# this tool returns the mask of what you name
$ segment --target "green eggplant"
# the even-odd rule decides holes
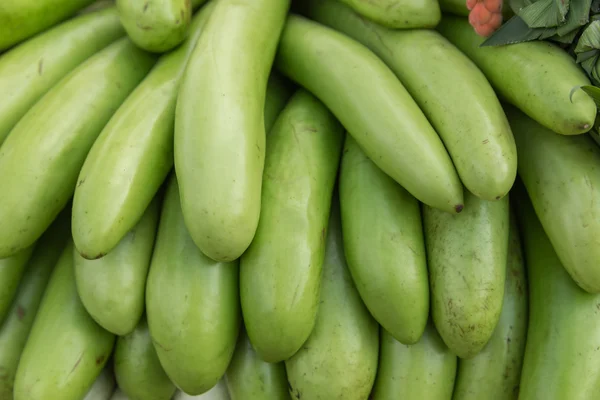
[[[70,208],[66,207],[40,239],[32,256],[26,267],[14,299],[8,311],[6,319],[0,326],[0,399],[13,399],[13,388],[16,371],[24,348],[47,285],[53,270],[70,236]]]
[[[102,258],[94,260],[88,260],[82,257],[78,251],[74,249],[74,263],[76,283],[79,295],[86,309],[98,324],[107,330],[117,335],[123,336],[133,331],[138,323],[144,311],[145,294],[146,282],[154,245],[159,217],[160,202],[157,196],[150,205],[136,226],[126,235],[114,249]]]
[[[151,338],[146,318],[142,317],[135,329],[130,333],[117,339],[114,355],[114,371],[119,388],[132,400],[170,400],[175,393],[176,388],[164,371],[159,360]]]
[[[440,138],[415,101],[387,65],[376,55],[362,44],[342,33],[301,16],[292,14],[288,18],[282,33],[274,66],[282,73],[319,98],[340,122],[374,163],[423,203],[453,213],[459,213],[463,208],[463,189],[456,170]]]
[[[471,358],[481,351],[492,336],[500,317],[503,302],[506,272],[509,230],[509,200],[508,195],[497,201],[482,200],[465,190],[465,209],[461,214],[454,215],[426,206],[423,209],[424,228],[430,278],[432,316],[437,330],[448,347],[460,358]]]
[[[241,321],[239,293],[239,274],[238,261],[224,262],[215,261],[203,254],[195,244],[185,224],[180,201],[179,188],[175,173],[169,179],[146,289],[146,311],[150,333],[161,365],[169,378],[178,388],[191,395],[198,395],[209,391],[224,375],[233,355]]]
[[[495,200],[507,195],[514,182],[517,171],[517,156],[515,143],[508,121],[496,94],[484,75],[470,59],[439,33],[430,29],[414,29],[408,30],[390,29],[368,21],[337,0],[305,0],[308,5],[307,16],[343,33],[365,45],[384,61],[400,80],[438,133],[449,153],[464,186],[472,193],[486,200]]]
[[[531,202],[522,186],[518,185],[514,190],[520,226],[523,234],[529,285],[530,312],[524,358],[519,388],[519,400],[589,400],[597,398],[600,385],[600,357],[596,354],[600,348],[600,321],[598,317],[600,306],[600,294],[592,294],[581,289],[571,278],[560,261],[557,254],[537,217]]]
[[[399,399],[432,400],[447,400],[451,399],[456,374],[457,358],[446,346],[436,330],[433,322],[429,322],[423,335],[417,343],[412,345],[405,345],[395,340],[392,335],[383,329],[381,331],[380,357],[377,376],[371,400],[395,400]]]
[[[7,139],[0,148],[0,186],[3,190],[0,202],[0,258],[7,257],[33,244],[48,227],[72,196],[77,184],[77,177],[89,151],[102,129],[122,102],[143,78],[154,63],[154,57],[138,49],[127,39],[123,37],[90,58],[71,72],[42,97],[16,125]]]
[[[268,363],[262,360],[254,350],[244,330],[243,329],[240,333],[234,354],[225,376],[225,381],[232,400],[289,400],[287,377],[284,362]]]
[[[515,214],[511,212],[508,254],[503,305],[499,321],[491,338],[481,352],[471,359],[460,359],[458,363],[458,369],[454,392],[452,400],[477,400],[481,399],[500,400],[517,400],[527,333],[528,315],[528,293],[523,256]]]
[[[397,340],[406,344],[415,344],[424,332],[429,315],[429,284],[420,208],[417,200],[375,165],[365,154],[351,136],[347,134],[343,153],[339,183],[344,248],[348,266],[360,295],[373,316]]]
[[[186,224],[195,243],[206,256],[218,261],[230,261],[238,259],[251,243],[256,232],[261,210],[261,188],[265,157],[265,131],[264,110],[267,84],[280,35],[290,4],[290,0],[218,0],[215,4],[209,20],[192,54],[183,78],[177,101],[175,124],[174,159],[180,187],[182,207]]]
[[[65,20],[80,10],[94,2],[96,0],[2,0],[0,8],[0,52]]]
[[[313,330],[317,311],[321,275],[330,205],[342,147],[343,133],[342,126],[322,103],[303,88],[295,93],[279,116],[269,135],[262,188],[261,216],[256,234],[252,243],[240,259],[240,296],[246,331],[254,348],[262,359],[268,362],[279,362],[287,359],[297,352]]]
[[[476,34],[467,18],[445,14],[436,29],[456,46],[475,63],[484,74],[494,88],[500,99],[514,105],[547,128],[564,135],[577,135],[587,132],[593,127],[597,112],[596,106],[591,97],[581,90],[572,91],[578,86],[590,85],[590,81],[583,70],[572,56],[555,44],[549,41],[532,40],[503,46],[480,46],[486,39]]]
[[[337,400],[362,400],[367,399],[371,391],[376,377],[379,351],[379,326],[373,318],[364,304],[355,286],[345,260],[338,199],[336,195],[333,201],[327,237],[319,304],[315,326],[310,336],[297,353],[285,361],[290,393],[294,400],[308,399]]]
[[[32,38],[8,51],[0,57],[0,92],[3,98],[0,104],[0,146],[12,129],[23,116],[35,103],[42,96],[72,70],[88,58],[125,34],[124,30],[120,23],[116,9],[113,7],[74,18]]]
[[[93,259],[110,252],[129,231],[134,228],[148,207],[173,166],[173,141],[175,109],[178,89],[190,55],[212,10],[212,4],[201,10],[194,18],[189,38],[176,49],[162,56],[150,72],[118,109],[99,135],[86,158],[78,177],[79,184],[75,190],[73,205],[73,237],[77,250],[87,258]]]
[[[70,239],[59,259],[50,279],[17,368],[14,386],[14,400],[79,400],[83,398],[103,369],[113,349],[115,336],[98,325],[88,313],[79,298],[75,282],[73,259],[73,243]]]
[[[582,288],[591,293],[600,293],[600,247],[597,242],[600,232],[600,167],[600,149],[588,135],[582,135],[567,137],[555,133],[536,122],[515,108],[507,105],[505,109],[514,132],[520,159],[518,168],[519,174],[531,199],[536,213],[561,262],[573,280]]]
[[[119,11],[120,19],[128,35],[135,44],[146,51],[161,53],[171,50],[184,41],[188,34],[191,22],[192,8],[190,0],[116,0],[116,4]]]

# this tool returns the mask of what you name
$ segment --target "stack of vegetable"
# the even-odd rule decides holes
[[[363,1],[357,0],[121,0],[91,4],[91,0],[4,0],[0,14],[0,172],[0,399],[24,400],[332,399],[597,399],[600,381],[600,241],[600,149],[590,136],[597,114],[588,76],[568,52],[548,41],[530,41],[501,46],[482,46],[483,20],[441,13],[460,6],[448,0]],[[499,15],[500,8],[484,2],[469,4],[471,11],[485,7]]]

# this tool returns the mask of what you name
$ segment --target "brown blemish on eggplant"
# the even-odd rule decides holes
[[[19,320],[20,322],[25,316],[26,312],[24,308],[20,305],[18,307],[17,305],[16,313]]]

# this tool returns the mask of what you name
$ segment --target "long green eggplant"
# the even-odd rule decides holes
[[[455,379],[457,364],[457,358],[446,346],[431,321],[427,326],[423,335],[417,344],[405,345],[397,341],[385,330],[381,329],[380,357],[377,376],[371,400],[396,400],[400,399],[431,400],[451,400]]]
[[[573,58],[566,51],[547,41],[531,41],[503,46],[479,47],[485,39],[475,33],[467,18],[445,15],[437,29],[476,64],[486,76],[502,100],[509,102],[546,127],[560,134],[567,135],[581,134],[590,130],[596,117],[596,105],[590,96],[580,90],[574,92],[571,99],[571,92],[574,87],[590,84],[589,80]]]
[[[344,247],[348,265],[359,293],[373,316],[397,340],[406,344],[416,343],[424,331],[429,315],[429,284],[420,208],[417,200],[376,166],[364,153],[352,137],[347,134],[342,159],[339,186]]]
[[[13,388],[16,371],[24,348],[45,290],[53,270],[65,246],[70,235],[70,213],[68,209],[60,213],[57,219],[40,239],[32,256],[26,268],[15,297],[8,311],[6,319],[0,326],[0,399],[13,399]]]
[[[325,248],[325,239],[332,195],[342,147],[343,133],[342,126],[320,101],[301,88],[289,101],[279,116],[269,136],[262,189],[261,216],[255,238],[246,252],[242,255],[240,263],[240,294],[245,325],[251,343],[261,358],[268,362],[278,362],[287,359],[297,352],[308,337],[314,327],[318,304],[321,274]]]
[[[110,252],[125,235],[132,229],[142,216],[173,166],[173,143],[175,111],[178,89],[190,55],[213,8],[211,3],[194,17],[189,38],[177,49],[161,57],[156,65],[119,108],[100,134],[86,158],[78,178],[81,183],[75,190],[73,205],[73,237],[77,250],[87,258],[94,259]]]
[[[96,0],[2,0],[0,8],[0,51],[4,50],[14,45],[63,21]]]
[[[137,225],[126,235],[112,251],[102,258],[94,260],[88,260],[84,258],[74,249],[74,263],[76,283],[79,295],[86,309],[96,322],[105,329],[117,335],[123,336],[133,331],[141,318],[144,310],[146,282],[154,245],[159,217],[160,200],[158,196],[149,206]]]
[[[368,47],[391,68],[414,99],[442,139],[462,182],[470,192],[486,200],[496,200],[506,195],[514,183],[517,171],[517,158],[515,142],[508,122],[501,105],[494,91],[483,74],[472,61],[440,34],[433,30],[419,29],[407,30],[389,29],[367,21],[337,0],[309,0],[306,14],[313,19],[346,34]]]
[[[170,400],[175,393],[176,388],[164,371],[158,358],[149,330],[147,320],[143,317],[133,331],[129,335],[118,337],[114,354],[114,371],[118,385],[131,400]]]
[[[192,8],[190,0],[116,0],[116,4],[119,11],[121,21],[128,35],[135,44],[146,51],[161,53],[171,50],[184,41],[188,34],[191,22]]]
[[[361,15],[375,22],[380,25],[395,29],[433,28],[439,23],[441,16],[441,11],[438,1],[432,0],[379,0],[375,1],[369,0],[340,0],[340,2],[345,4]]]
[[[109,8],[74,18],[55,27],[15,47],[0,57],[0,91],[2,98],[0,105],[0,146],[11,130],[36,101],[69,72],[92,55],[125,34],[115,8]]]
[[[33,253],[35,246],[34,244],[28,248],[24,249],[12,256],[0,259],[0,324],[3,322],[10,307],[19,285],[19,283],[25,270],[27,264]]]
[[[453,400],[478,400],[482,399],[499,400],[517,400],[527,333],[528,315],[528,294],[524,262],[515,214],[511,213],[508,254],[503,306],[499,321],[491,338],[479,354],[468,360],[459,360]]]
[[[219,261],[231,261],[239,258],[252,241],[257,229],[261,207],[261,190],[265,153],[265,134],[264,112],[267,83],[280,35],[291,0],[218,0],[191,57],[183,79],[177,103],[175,126],[175,167],[179,180],[183,213],[192,238],[201,251],[209,257]]]
[[[368,398],[373,386],[377,371],[379,348],[379,326],[373,318],[364,304],[355,286],[345,260],[338,197],[334,196],[327,235],[319,306],[315,326],[310,336],[299,351],[285,362],[288,377],[290,394],[294,400],[308,399],[347,400],[363,400]]]
[[[499,320],[503,302],[507,260],[509,229],[509,202],[507,196],[498,201],[488,201],[480,199],[465,190],[465,209],[460,215],[452,215],[424,205],[423,212],[424,228],[429,270],[433,320],[440,335],[451,351],[461,358],[470,358],[478,354],[490,339]]]
[[[78,400],[82,399],[102,370],[112,352],[115,336],[98,325],[89,315],[80,300],[76,288],[73,261],[73,242],[69,240],[52,274],[24,349],[17,369],[14,387],[14,400]]]
[[[600,149],[589,136],[566,137],[557,134],[535,122],[514,107],[506,106],[505,108],[514,132],[520,159],[519,166],[519,174],[532,201],[534,209],[562,264],[573,279],[585,290],[592,293],[600,293],[600,247],[597,242],[600,231]]]
[[[239,300],[238,261],[224,263],[215,261],[203,254],[195,244],[185,224],[181,207],[178,182],[174,172],[170,178],[166,193],[154,252],[147,283],[146,296],[147,318],[151,336],[161,364],[167,375],[176,386],[192,396],[209,391],[224,375],[234,353],[241,320]]]
[[[284,362],[274,363],[268,363],[262,360],[254,350],[244,329],[240,333],[234,354],[225,376],[225,380],[230,396],[232,400],[289,400],[288,383]]]
[[[463,207],[463,189],[454,166],[441,140],[419,107],[391,70],[370,50],[346,35],[297,15],[290,15],[282,33],[275,64],[279,71],[311,92],[327,106],[372,161],[423,203],[453,213],[459,213]]]
[[[124,38],[114,43],[90,58],[65,77],[31,108],[15,127],[0,149],[0,186],[3,191],[0,202],[0,257],[7,257],[33,244],[48,227],[73,194],[79,172],[89,151],[101,130],[124,99],[142,79],[154,63],[154,57],[136,48],[128,39]]]
[[[518,216],[524,239],[524,249],[528,271],[530,311],[526,345],[519,391],[519,400],[589,400],[597,398],[600,385],[600,358],[597,353],[600,348],[600,321],[598,317],[600,300],[600,294],[592,294],[584,291],[573,281],[561,263],[550,241],[538,219],[524,189],[521,188],[515,196],[518,200]]]

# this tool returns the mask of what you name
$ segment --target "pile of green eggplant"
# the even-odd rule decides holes
[[[597,105],[580,87],[590,82],[575,60],[554,44],[538,41],[486,48],[466,17],[446,14],[450,0],[397,0],[1,0],[0,13],[0,400],[598,400],[600,394],[600,147],[588,134],[596,122]]]

